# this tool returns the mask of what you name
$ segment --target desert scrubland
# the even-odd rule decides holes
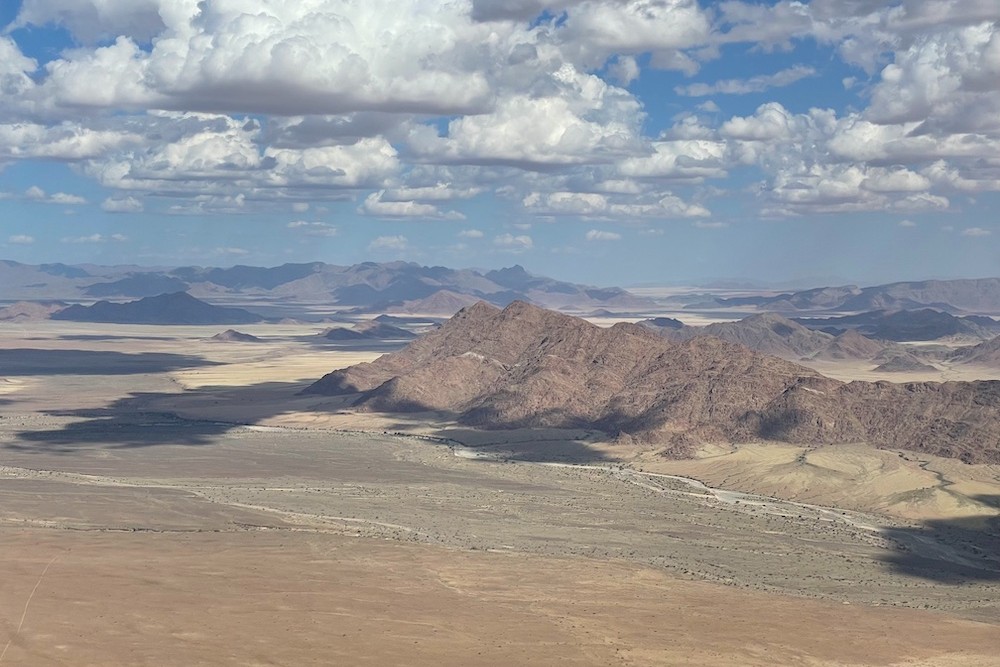
[[[1000,545],[996,530],[1000,468],[856,444],[820,447],[772,443],[703,445],[690,460],[668,460],[650,446],[614,444],[597,432],[573,430],[474,431],[431,413],[400,416],[355,412],[343,397],[302,396],[297,392],[331,369],[374,359],[391,346],[317,344],[315,326],[258,324],[240,327],[263,343],[211,342],[219,327],[166,327],[40,322],[0,329],[0,561],[0,661],[9,664],[252,664],[991,665],[1000,633]]]

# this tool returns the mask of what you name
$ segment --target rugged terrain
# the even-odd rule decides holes
[[[764,310],[784,312],[805,311],[856,311],[918,309],[925,307],[961,312],[984,313],[1000,313],[1000,278],[937,280],[892,283],[861,288],[854,285],[831,287],[823,287],[769,296],[758,296],[718,299],[694,307],[712,307],[755,306]]]
[[[605,330],[576,318],[517,302],[501,310],[484,303],[462,310],[438,331],[427,334],[404,350],[358,366],[332,372],[308,388],[307,394],[356,395],[355,407],[380,412],[443,411],[463,423],[486,428],[552,427],[597,429],[615,436],[669,445],[676,454],[688,453],[694,443],[714,440],[742,442],[758,439],[817,444],[861,442],[957,457],[970,462],[1000,462],[1000,382],[893,383],[843,382],[824,377],[807,368],[708,336],[681,343],[668,342],[640,325],[619,324]]]
[[[0,326],[0,477],[0,645],[6,664],[338,664],[366,656],[372,664],[677,665],[760,667],[781,664],[986,667],[992,664],[1000,614],[995,497],[1000,496],[1000,468],[859,446],[809,447],[753,443],[731,450],[699,450],[696,460],[667,460],[652,449],[604,442],[594,430],[527,429],[487,432],[460,427],[442,416],[351,411],[345,396],[297,395],[320,366],[343,366],[376,359],[385,346],[320,346],[311,341],[316,326],[266,323],[240,327],[263,341],[249,346],[209,341],[219,327],[129,325],[43,321],[25,341],[22,326]]]

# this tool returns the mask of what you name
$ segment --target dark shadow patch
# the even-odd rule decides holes
[[[159,336],[121,335],[81,334],[65,334],[57,337],[62,340],[79,341],[99,341],[122,340],[144,340],[167,341],[177,340],[175,337]]]
[[[137,410],[129,406],[148,400],[149,395],[134,395],[115,402],[110,407],[93,410],[53,411],[45,413],[54,416],[80,417],[80,419],[53,430],[24,431],[18,434],[19,442],[5,445],[6,449],[24,452],[40,452],[60,454],[70,454],[81,450],[98,448],[113,449],[125,449],[167,445],[198,446],[213,444],[214,438],[233,428],[234,424],[182,419],[170,414]]]
[[[176,393],[135,393],[98,409],[50,410],[45,415],[72,419],[56,428],[21,431],[15,442],[4,445],[7,450],[67,454],[86,449],[128,449],[169,445],[196,446],[210,445],[228,431],[288,412],[307,410],[334,414],[350,408],[357,395],[338,397],[311,396],[304,398],[298,394],[305,384],[271,382],[245,387],[207,387]],[[576,429],[563,435],[527,430],[520,431],[489,429],[488,444],[468,447],[486,454],[485,459],[507,461],[579,463],[616,462],[585,441],[594,434],[588,429]],[[362,430],[425,440],[430,444],[449,447],[464,446],[462,436],[476,429],[445,429],[428,437],[413,433],[414,420],[419,423],[420,415],[418,411],[412,415],[413,420],[403,420],[379,429]],[[197,415],[199,407],[213,404],[231,413],[227,420],[180,418],[169,411],[175,408]],[[429,420],[455,421],[459,415],[437,411]],[[168,408],[157,402],[168,398],[172,406]],[[383,413],[391,418],[393,413]]]
[[[905,575],[947,584],[964,584],[979,581],[1000,581],[1000,514],[993,517],[969,517],[951,520],[931,520],[918,527],[884,529],[883,533],[898,545],[897,551],[887,556],[884,560],[892,570]],[[973,499],[994,508],[1000,508],[1000,496],[975,496]]]
[[[163,353],[150,353],[128,354],[110,351],[70,350],[50,350],[26,348],[0,350],[0,376],[68,375],[104,375],[108,376],[153,373],[161,373],[188,368],[220,365],[216,362],[210,361],[198,356]]]

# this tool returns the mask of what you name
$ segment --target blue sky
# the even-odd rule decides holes
[[[0,255],[19,261],[222,265],[407,259],[423,263],[492,268],[517,262],[536,272],[591,283],[697,282],[721,277],[776,281],[842,278],[867,284],[898,279],[1000,275],[1000,4],[988,0],[755,2],[700,3],[693,0],[373,0],[369,2],[248,0],[21,0],[0,5]]]

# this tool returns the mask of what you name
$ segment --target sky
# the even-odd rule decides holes
[[[800,1],[594,0],[0,0],[0,258],[28,262],[222,266],[312,261],[342,264],[403,259],[430,265],[494,268],[519,263],[532,272],[594,284],[684,283],[730,278],[766,281],[858,282],[1000,275],[1000,3],[995,0],[826,0]]]

